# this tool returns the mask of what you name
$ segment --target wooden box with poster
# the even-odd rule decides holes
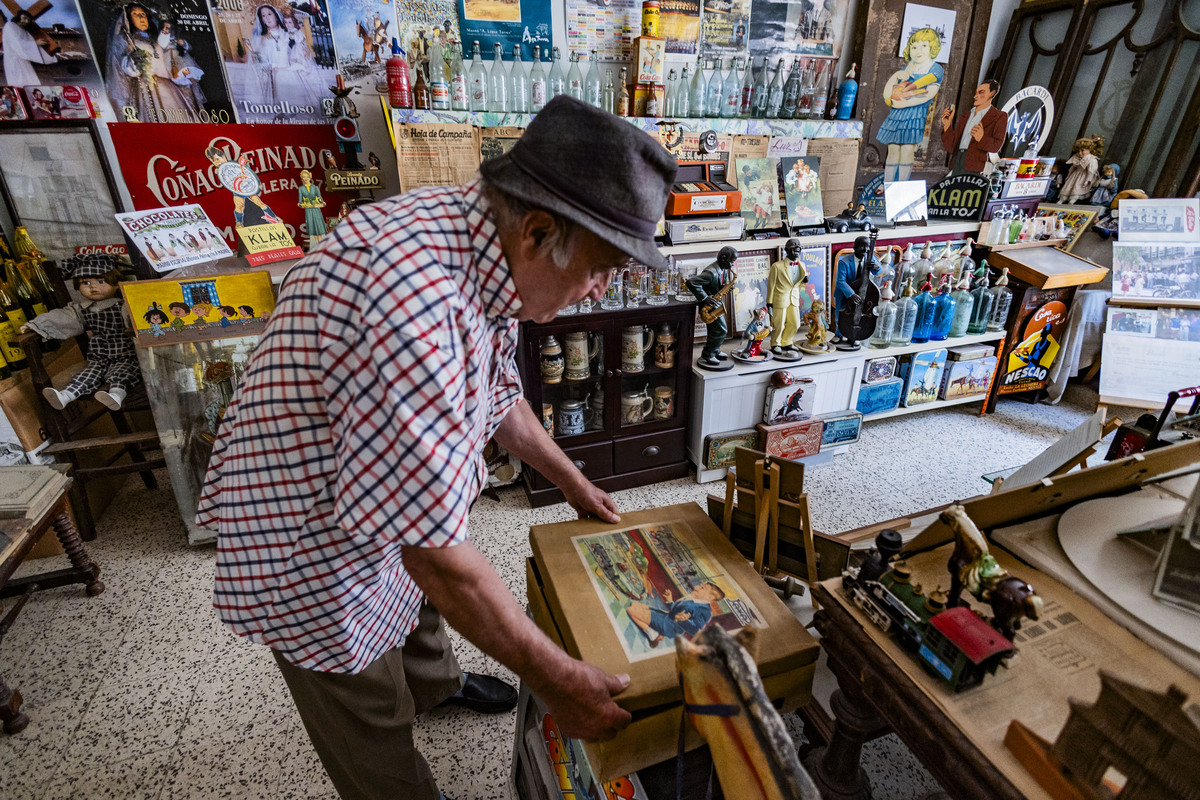
[[[676,634],[690,638],[710,621],[732,631],[748,625],[764,629],[754,658],[768,696],[786,712],[809,702],[818,644],[697,504],[683,504],[624,514],[619,527],[593,519],[533,526],[530,534],[533,556],[527,589],[537,623],[570,654],[613,674],[630,674],[630,686],[614,700],[634,715],[634,722],[610,742],[586,744],[587,757],[600,780],[627,774],[675,756],[683,707],[672,642]],[[690,726],[686,727],[685,748],[691,749],[703,743]]]

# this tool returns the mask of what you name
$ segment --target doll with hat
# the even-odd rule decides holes
[[[80,397],[91,394],[108,409],[119,410],[129,389],[142,380],[134,342],[127,332],[123,299],[119,293],[118,284],[124,277],[114,256],[106,254],[73,255],[61,262],[60,269],[65,277],[71,278],[77,291],[85,299],[41,314],[21,328],[22,332],[33,331],[47,339],[67,339],[87,332],[89,339],[86,365],[63,389],[45,388],[42,394],[52,407],[59,410]]]

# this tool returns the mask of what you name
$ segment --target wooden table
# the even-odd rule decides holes
[[[6,537],[0,556],[0,598],[20,596],[18,601],[0,622],[0,641],[34,591],[79,583],[84,584],[88,596],[97,596],[104,591],[104,584],[99,579],[100,568],[91,560],[68,512],[68,482],[52,505],[36,520],[22,519],[0,519],[0,533]],[[50,529],[54,530],[70,563],[70,567],[15,579],[11,576],[35,545]],[[15,734],[24,729],[31,721],[20,709],[22,701],[19,691],[10,689],[0,675],[0,718],[5,734]]]

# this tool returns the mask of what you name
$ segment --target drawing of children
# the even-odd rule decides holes
[[[148,311],[143,316],[144,320],[151,325],[152,334],[156,337],[165,336],[164,325],[169,325],[170,320],[167,314],[157,302],[150,304]]]
[[[206,317],[212,311],[213,307],[210,303],[200,302],[192,305],[191,312],[196,318],[192,323],[193,327],[202,328],[208,325]]]
[[[171,302],[168,307],[169,314],[174,318],[170,323],[171,329],[176,332],[182,332],[186,325],[184,318],[188,316],[190,312],[190,308],[186,303],[178,302]]]
[[[894,73],[885,84],[883,94],[884,100],[891,110],[878,131],[877,139],[888,147],[884,173],[885,182],[910,180],[916,146],[924,141],[931,106],[940,88],[944,73],[942,66],[934,61],[942,46],[940,35],[930,27],[917,29],[910,37],[904,52],[907,67]]]
[[[232,306],[224,305],[217,308],[217,310],[221,317],[219,324],[223,328],[229,327],[231,319],[237,318],[237,312]]]
[[[254,309],[248,305],[242,305],[237,307],[243,321],[249,321],[255,317]]]

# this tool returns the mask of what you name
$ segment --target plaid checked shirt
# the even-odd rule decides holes
[[[429,188],[370,205],[346,218],[287,278],[278,304],[222,425],[202,491],[196,522],[219,531],[214,604],[220,618],[236,633],[272,647],[300,668],[355,673],[404,640],[415,626],[422,593],[401,565],[401,545],[440,547],[466,542],[468,509],[487,477],[481,449],[522,394],[515,362],[519,300],[478,182],[461,187]]]

